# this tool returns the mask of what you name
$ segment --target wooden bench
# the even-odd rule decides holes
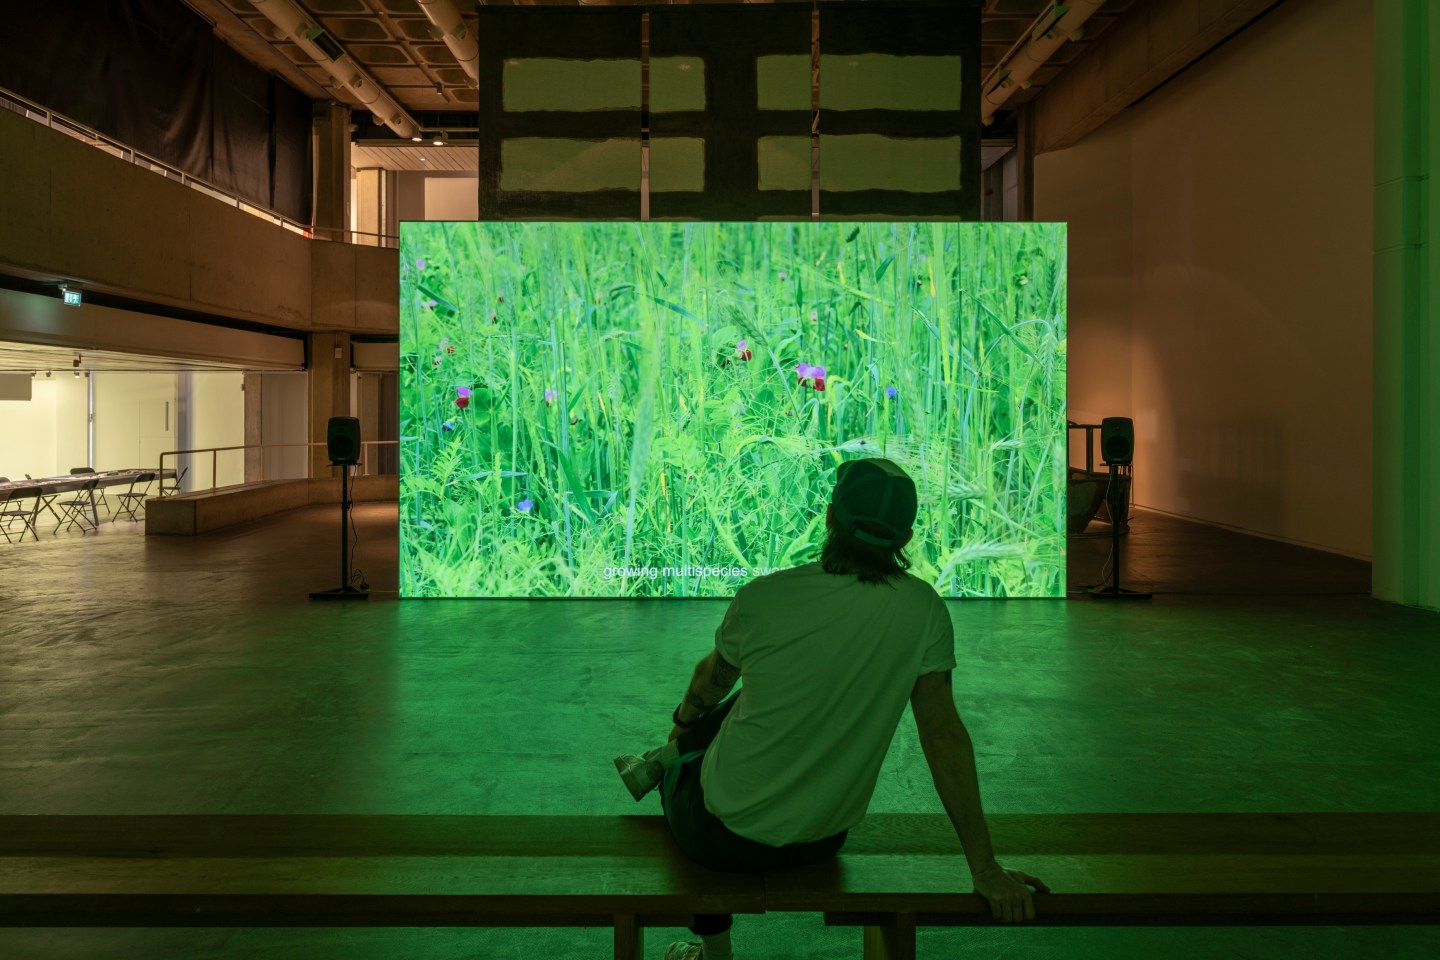
[[[688,927],[696,913],[820,912],[829,925],[861,925],[866,960],[913,960],[917,926],[995,924],[984,899],[971,892],[966,865],[948,821],[942,814],[875,814],[853,830],[841,855],[826,864],[751,874],[719,873],[694,865],[679,851],[662,817],[398,816],[0,816],[0,926],[295,926],[322,927],[431,926],[613,926],[616,960],[642,960],[644,927]],[[1042,877],[1055,892],[1036,895],[1037,925],[1420,924],[1440,918],[1440,813],[1390,814],[1001,814],[988,817],[1001,861]]]
[[[987,816],[998,860],[1042,879],[1053,892],[1035,895],[1036,917],[1028,926],[1185,926],[1434,924],[1440,916],[1440,813],[1118,814],[1001,814]],[[851,835],[836,861],[766,874],[766,911],[822,911],[826,924],[864,926],[865,960],[914,960],[917,926],[997,925],[984,899],[970,891],[969,875],[952,828],[944,815],[870,815]]]

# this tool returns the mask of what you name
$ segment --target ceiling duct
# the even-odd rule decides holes
[[[470,79],[472,86],[478,86],[478,44],[473,33],[465,23],[454,0],[417,0],[420,9],[431,22],[437,32],[437,38],[443,40],[458,63]]]
[[[251,0],[253,6],[328,73],[337,84],[345,88],[373,113],[378,120],[399,136],[407,139],[419,135],[419,126],[403,107],[353,60],[307,13],[290,0]]]
[[[1053,1],[1034,22],[1031,28],[993,69],[982,85],[981,123],[988,124],[998,109],[1016,90],[1028,88],[1030,79],[1065,40],[1078,37],[1083,23],[1100,7],[1104,0],[1070,0],[1067,7]]]

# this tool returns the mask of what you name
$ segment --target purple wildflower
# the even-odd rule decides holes
[[[898,392],[897,388],[892,385],[886,388],[885,395],[888,399],[893,399],[897,396]]]
[[[533,500],[527,498],[520,501],[516,506],[516,510],[523,513],[529,512],[534,506]]]
[[[553,389],[547,388],[544,392],[544,399],[547,406],[558,400],[558,393]]]
[[[825,379],[826,371],[824,366],[803,364],[798,364],[796,370],[800,384],[808,384],[818,391],[825,391]]]
[[[417,258],[415,261],[416,268],[422,271],[426,269],[426,261],[422,258]]]

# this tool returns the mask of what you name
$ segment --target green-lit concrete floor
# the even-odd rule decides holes
[[[609,759],[662,743],[694,662],[708,650],[723,602],[396,602],[394,505],[360,505],[358,562],[378,594],[367,604],[312,604],[305,593],[339,582],[335,508],[315,508],[200,538],[144,538],[129,524],[0,549],[0,813],[240,813],[581,814],[660,813],[654,793],[638,806],[620,784]],[[1135,518],[1125,578],[1163,591],[1150,605],[1105,605],[1082,600],[954,603],[958,642],[957,703],[976,741],[984,801],[989,811],[1436,811],[1440,707],[1440,616],[1367,599],[1368,565],[1141,513]],[[45,930],[0,930],[0,958],[25,958],[534,958],[576,960],[609,956],[608,929],[272,930]],[[934,958],[1359,958],[1440,956],[1440,929],[1423,928],[1069,929],[1014,927],[920,931],[920,956]],[[859,931],[824,927],[818,914],[736,918],[737,958],[859,958]],[[941,811],[908,715],[900,724],[870,810]],[[1095,581],[1109,542],[1072,540],[1072,583]],[[650,958],[685,930],[649,931]]]

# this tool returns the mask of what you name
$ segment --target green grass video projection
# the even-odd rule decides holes
[[[883,455],[902,464],[916,481],[920,502],[911,571],[955,597],[1062,597],[1064,573],[1066,257],[1064,224],[897,222],[600,223],[405,223],[401,233],[401,593],[409,597],[725,597],[754,576],[817,558],[836,466],[846,458]]]

